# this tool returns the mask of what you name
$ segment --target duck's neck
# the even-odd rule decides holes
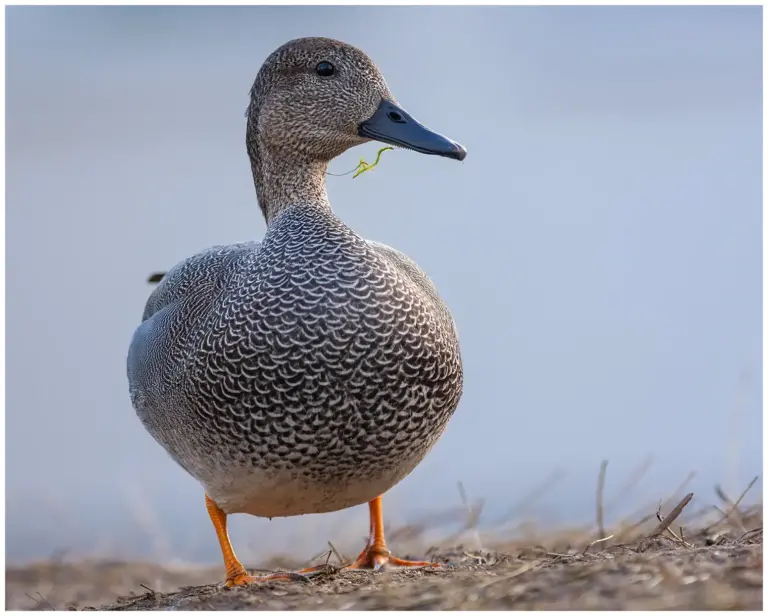
[[[308,207],[319,208],[330,211],[330,203],[326,194],[325,178],[328,162],[311,160],[286,152],[276,152],[262,148],[253,147],[249,144],[249,152],[258,201],[267,225],[286,207],[297,204]]]

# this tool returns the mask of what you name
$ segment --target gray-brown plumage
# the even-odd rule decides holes
[[[262,241],[214,247],[185,260],[168,271],[150,297],[128,353],[128,375],[133,406],[145,427],[176,461],[202,484],[210,497],[226,514],[239,512],[268,517],[334,511],[373,500],[408,475],[440,437],[462,394],[462,366],[454,320],[428,278],[411,259],[389,246],[361,238],[332,212],[324,187],[328,162],[349,148],[373,139],[427,153],[464,159],[464,148],[420,125],[396,104],[379,70],[362,51],[335,40],[312,38],[292,41],[276,50],[264,63],[251,90],[246,136],[259,205],[268,224]]]

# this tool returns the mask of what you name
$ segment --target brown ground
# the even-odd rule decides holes
[[[221,568],[174,568],[142,563],[45,563],[6,570],[6,608],[11,609],[209,609],[333,610],[338,609],[640,609],[762,609],[762,506],[742,511],[733,506],[689,532],[672,523],[686,505],[685,499],[665,517],[651,514],[639,522],[623,524],[606,532],[613,538],[595,543],[596,532],[592,529],[553,534],[508,541],[481,540],[493,549],[473,550],[461,547],[429,551],[428,556],[446,565],[442,570],[413,570],[373,573],[330,569],[313,578],[310,583],[276,582],[231,590],[209,582],[221,580]],[[419,558],[425,554],[400,552],[403,557]]]

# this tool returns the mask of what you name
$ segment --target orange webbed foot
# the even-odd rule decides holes
[[[225,587],[243,586],[254,583],[262,583],[277,580],[295,581],[309,583],[309,578],[299,573],[283,571],[254,576],[249,575],[236,556],[230,542],[227,530],[227,514],[206,494],[206,506],[217,535],[221,549],[227,575],[226,574]]]
[[[276,572],[268,574],[252,576],[243,571],[242,572],[228,576],[225,582],[225,586],[230,587],[239,586],[243,586],[255,583],[261,583],[278,580],[293,581],[304,583],[309,583],[309,578],[299,573],[291,572]]]
[[[345,569],[367,569],[377,571],[383,570],[391,567],[410,568],[421,568],[425,567],[436,568],[441,568],[440,563],[425,561],[412,561],[399,558],[391,555],[390,551],[384,546],[379,546],[373,545],[366,548],[358,557],[354,562],[343,567]]]
[[[368,542],[366,547],[353,562],[342,567],[342,569],[367,569],[377,571],[390,567],[413,568],[443,568],[439,563],[426,561],[411,561],[392,556],[385,543],[382,507],[382,498],[380,496],[369,502],[370,522],[370,529]]]

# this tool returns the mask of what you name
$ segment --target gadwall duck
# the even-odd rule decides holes
[[[432,565],[391,556],[384,538],[381,496],[410,474],[440,437],[462,397],[463,373],[458,340],[453,318],[426,274],[409,257],[386,245],[361,238],[333,213],[324,187],[328,162],[352,147],[372,140],[462,161],[467,153],[461,145],[422,126],[395,101],[377,67],[360,49],[327,38],[303,38],[284,44],[266,59],[250,92],[246,139],[258,201],[267,226],[263,241],[214,247],[188,258],[158,277],[128,351],[127,370],[133,407],[146,429],[174,460],[201,483],[206,493],[206,504],[222,549],[228,586],[281,578],[298,579],[313,570],[250,577],[234,554],[227,533],[227,515],[239,513],[270,517],[330,512],[369,502],[371,531],[366,547],[349,568]]]

